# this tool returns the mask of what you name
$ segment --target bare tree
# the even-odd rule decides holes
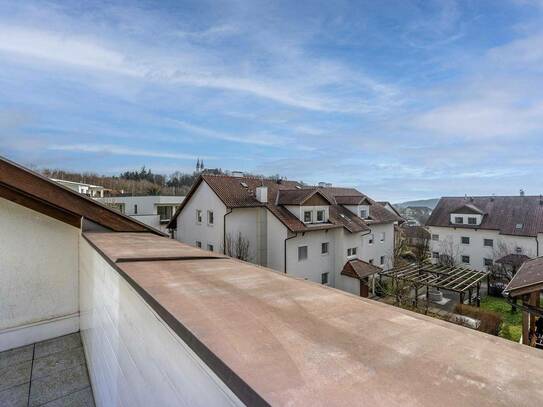
[[[249,255],[250,241],[241,234],[239,231],[236,237],[234,237],[229,233],[225,236],[225,254],[231,257],[246,261],[249,261]]]
[[[430,235],[428,231],[421,227],[415,231],[415,236],[412,240],[411,250],[415,260],[420,266],[429,258],[430,250],[429,246],[430,240]]]
[[[457,265],[461,250],[459,245],[454,242],[453,237],[449,236],[441,242],[440,247],[440,253],[439,264],[449,267],[453,267]]]

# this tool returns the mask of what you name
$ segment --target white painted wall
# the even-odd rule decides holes
[[[457,214],[451,213],[450,216],[450,222],[453,224],[457,223],[455,218],[462,218],[462,224],[469,225],[469,218],[476,218],[475,225],[480,225],[482,221],[483,216],[478,214]]]
[[[79,330],[78,277],[78,229],[57,220],[4,199],[0,197],[0,351],[73,332]]]
[[[280,272],[284,272],[284,244],[285,240],[288,236],[288,232],[284,224],[277,219],[270,211],[266,211],[267,221],[267,266],[270,268]]]
[[[522,248],[522,253],[530,257],[537,257],[537,243],[535,238],[517,236],[501,235],[498,231],[482,230],[480,229],[436,227],[432,226],[428,228],[432,235],[439,235],[439,241],[430,240],[430,248],[432,252],[437,252],[441,254],[451,251],[444,248],[450,246],[449,241],[453,244],[456,261],[461,265],[461,256],[464,255],[470,256],[470,263],[464,266],[481,271],[486,270],[484,263],[484,258],[496,260],[497,250],[501,241],[507,247],[509,253],[516,253],[516,247]],[[494,249],[489,247],[484,247],[484,239],[493,239],[494,243]],[[461,244],[461,237],[470,237],[470,245]]]
[[[260,234],[261,230],[266,228],[266,224],[262,222],[261,212],[267,210],[263,208],[234,208],[226,217],[226,232],[235,240],[240,232],[242,237],[249,240],[249,261],[255,263],[255,264],[266,265],[266,256],[259,250],[262,245],[261,235]]]
[[[80,243],[80,276],[81,332],[95,400],[97,407],[116,406],[229,406],[243,405],[228,388],[165,323],[140,296],[82,237]]]
[[[388,223],[386,224],[370,225],[371,229],[371,233],[374,237],[373,244],[369,244],[369,235],[363,236],[363,246],[360,258],[365,261],[373,260],[373,264],[377,266],[381,266],[379,257],[384,256],[385,263],[383,268],[386,270],[393,267],[394,235],[394,223]],[[381,237],[382,233],[385,233],[385,240],[381,242]]]
[[[184,196],[165,196],[159,195],[157,196],[134,196],[112,197],[101,198],[97,199],[99,202],[107,204],[110,203],[125,204],[125,214],[131,216],[136,215],[134,205],[137,205],[137,215],[150,215],[157,214],[156,205],[166,205],[179,206],[185,198]]]
[[[205,182],[201,182],[200,184],[177,218],[177,224],[176,239],[184,243],[195,246],[197,241],[202,242],[202,248],[207,250],[207,244],[213,244],[215,252],[223,253],[223,246],[224,216],[227,211],[226,207],[217,196]],[[214,224],[210,226],[207,222],[207,210],[213,210],[214,214]],[[202,210],[202,223],[196,222],[196,209]]]
[[[321,283],[321,273],[329,272],[329,285],[334,287],[334,253],[335,237],[334,230],[327,231],[319,230],[304,233],[300,233],[295,237],[287,241],[287,273],[293,276],[306,279],[314,282]],[[298,246],[308,246],[308,259],[300,261],[298,259]],[[321,243],[329,242],[329,253],[325,255],[321,254]]]

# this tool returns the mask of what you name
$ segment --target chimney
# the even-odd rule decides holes
[[[520,189],[520,196],[523,197],[525,196],[525,191],[522,189]]]
[[[268,188],[265,186],[260,186],[256,188],[256,198],[259,202],[263,203],[267,203],[268,201]]]

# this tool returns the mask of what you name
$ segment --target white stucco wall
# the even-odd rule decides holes
[[[288,236],[287,228],[270,212],[266,210],[267,222],[267,266],[272,269],[280,272],[284,272],[284,244],[285,240]]]
[[[243,405],[224,384],[165,323],[140,296],[82,237],[80,243],[80,288],[81,310],[81,333],[95,400],[98,407],[115,406],[223,406]]]
[[[177,224],[176,239],[184,243],[195,246],[197,241],[202,242],[202,249],[207,250],[207,244],[213,244],[215,252],[222,253],[223,247],[224,216],[227,210],[225,206],[206,183],[202,181],[177,218]],[[207,210],[213,210],[214,214],[214,225],[208,225],[207,220]],[[202,210],[202,222],[197,224],[196,217],[196,209]]]
[[[373,244],[369,244],[369,235],[364,236],[362,240],[363,244],[361,255],[359,256],[362,260],[367,261],[374,259],[373,264],[377,266],[381,266],[379,257],[384,256],[385,263],[383,268],[386,270],[393,267],[394,236],[394,223],[387,223],[389,224],[370,225],[372,234],[374,235],[374,240]],[[381,242],[381,233],[385,232],[385,241]]]
[[[79,229],[4,199],[0,197],[0,351],[73,332],[78,330],[79,323],[78,286],[78,241]]]
[[[102,203],[108,204],[109,203],[121,203],[125,205],[125,214],[131,216],[136,215],[134,205],[137,205],[137,215],[150,215],[157,214],[156,205],[166,205],[179,206],[184,199],[184,196],[170,196],[156,195],[154,196],[135,196],[113,197],[98,198],[97,200]]]
[[[241,233],[242,237],[249,241],[249,257],[248,261],[262,265],[266,265],[266,256],[261,253],[260,248],[263,243],[261,237],[261,232],[263,228],[265,234],[266,223],[262,221],[261,212],[267,210],[263,208],[234,208],[226,217],[226,233],[230,235],[233,240],[237,238],[239,233]]]
[[[501,235],[498,231],[482,230],[477,230],[465,228],[454,228],[436,227],[430,226],[429,230],[432,235],[436,234],[439,235],[439,241],[430,240],[430,250],[442,254],[447,251],[450,255],[450,248],[449,240],[454,248],[453,252],[456,256],[456,261],[461,264],[461,256],[464,255],[470,256],[470,263],[464,266],[474,269],[483,271],[486,269],[484,265],[484,258],[496,260],[505,254],[514,253],[517,246],[522,248],[522,253],[530,257],[537,257],[537,243],[535,238],[518,236]],[[492,239],[494,242],[494,248],[484,246],[484,239]],[[470,238],[470,245],[462,244],[460,238],[464,236]],[[507,248],[507,253],[501,253],[499,249],[501,241]]]
[[[306,232],[305,234],[300,233],[295,237],[287,241],[287,273],[293,276],[306,279],[314,282],[321,283],[321,273],[329,272],[329,285],[334,287],[334,277],[335,273],[334,266],[334,246],[336,241],[335,237],[334,230],[328,231],[319,230],[319,231]],[[308,256],[306,260],[298,261],[298,246],[308,246]],[[321,243],[329,242],[329,251],[326,255],[321,254]]]

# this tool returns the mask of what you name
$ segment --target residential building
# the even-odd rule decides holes
[[[409,206],[404,208],[400,208],[400,212],[402,217],[406,219],[408,225],[413,226],[419,226],[424,225],[432,213],[432,209],[428,207],[418,206]]]
[[[0,405],[76,405],[81,385],[88,374],[96,406],[170,406],[357,405],[362,402],[380,406],[412,404],[423,407],[468,405],[487,406],[539,405],[543,398],[538,378],[543,368],[543,360],[535,349],[474,332],[465,328],[281,274],[216,253],[201,250],[162,236],[159,232],[79,194],[67,190],[33,172],[0,158],[0,353]],[[73,343],[74,336],[55,337],[80,330],[82,343]],[[55,352],[62,346],[71,353]],[[47,343],[32,344],[52,337]]]
[[[227,241],[240,236],[250,243],[247,260],[293,276],[324,284],[358,294],[364,291],[359,284],[366,284],[364,278],[354,278],[352,273],[346,275],[341,273],[348,261],[357,260],[386,269],[393,266],[394,238],[394,224],[402,219],[356,189],[325,186],[307,186],[294,181],[268,180],[251,177],[202,174],[192,188],[169,225],[178,241],[220,253],[226,253]]]
[[[430,247],[435,261],[444,256],[473,269],[484,271],[488,267],[500,260],[510,258],[512,254],[526,256],[530,258],[539,256],[543,249],[543,198],[539,196],[487,196],[485,197],[446,197],[441,199],[427,222],[428,229],[431,235]]]
[[[107,195],[108,190],[101,186],[89,184],[81,182],[76,182],[58,179],[51,178],[51,180],[79,193],[90,197],[97,198],[102,198]]]
[[[116,209],[122,213],[131,217],[145,224],[165,232],[166,226],[184,199],[184,196],[173,196],[154,195],[150,196],[118,196],[103,198],[98,198],[98,201]]]
[[[405,224],[406,221],[399,212],[394,205],[387,201],[381,201],[377,203],[382,205],[386,209],[388,210],[399,218],[399,220],[395,222],[394,231],[394,243],[395,247],[399,247],[401,243],[402,236],[401,225]]]

